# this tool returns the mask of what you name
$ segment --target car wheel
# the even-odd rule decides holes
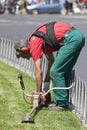
[[[35,15],[39,14],[38,10],[34,10],[33,9],[32,14]]]

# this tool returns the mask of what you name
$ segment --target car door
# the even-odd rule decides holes
[[[50,7],[49,12],[52,13],[59,13],[61,9],[61,5],[58,3],[53,3],[55,4],[50,4]]]
[[[39,6],[39,12],[44,13],[59,13],[61,8],[61,4],[59,3],[52,3],[48,2],[50,3],[44,2],[43,4]]]

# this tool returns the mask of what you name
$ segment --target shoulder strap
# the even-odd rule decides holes
[[[58,41],[56,37],[55,38],[54,28],[54,24],[57,22],[50,22],[52,23],[48,23],[46,26],[46,33],[49,38],[49,39],[52,44],[52,46],[56,47],[57,44],[58,46]]]
[[[58,41],[55,36],[54,29],[54,24],[57,22],[53,22],[46,24],[46,34],[41,31],[38,30],[38,29],[30,36],[34,36],[32,35],[40,37],[44,39],[44,47],[47,45],[49,45],[53,48],[60,47],[60,45]]]
[[[49,36],[44,33],[40,31],[36,30],[32,35],[43,38],[44,39],[46,43],[50,42],[48,37]]]

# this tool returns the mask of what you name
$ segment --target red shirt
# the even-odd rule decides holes
[[[39,58],[41,58],[44,53],[46,54],[50,52],[57,51],[58,49],[59,48],[55,49],[51,48],[50,46],[46,46],[45,53],[42,47],[43,39],[36,36],[32,36],[30,39],[30,52],[32,57],[35,63]],[[71,26],[67,24],[59,22],[58,22],[54,24],[54,32],[56,37],[61,44],[62,42],[62,38],[65,33],[69,30]],[[43,27],[42,25],[40,29],[39,27],[39,30],[45,33],[46,33],[46,26],[44,25]]]
[[[84,0],[84,2],[87,2],[87,0]]]

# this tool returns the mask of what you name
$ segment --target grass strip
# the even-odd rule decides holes
[[[47,110],[47,108],[43,108],[43,109],[39,111],[35,118],[35,124],[29,124],[31,123],[26,124],[22,124],[21,122],[22,118],[25,114],[31,110],[31,106],[27,104],[26,103],[23,99],[21,91],[19,82],[17,78],[17,75],[20,73],[22,73],[25,82],[26,90],[30,92],[30,91],[35,90],[35,80],[31,77],[25,73],[0,61],[0,130],[87,130],[87,128],[86,128],[81,124],[79,119],[70,111],[63,112],[51,111]],[[28,98],[27,100],[29,100]]]

